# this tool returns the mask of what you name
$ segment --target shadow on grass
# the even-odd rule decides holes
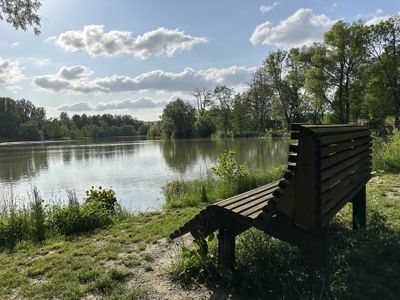
[[[211,299],[218,299],[227,298],[230,294],[233,299],[299,299],[306,298],[308,294],[308,280],[304,256],[300,250],[266,235],[260,231],[252,229],[239,236],[237,240],[237,258],[235,270],[231,272],[223,272],[216,262],[215,253],[215,247],[211,252],[211,256],[203,260],[190,257],[183,258],[173,266],[170,273],[172,278],[184,285],[195,284],[199,282],[206,283],[214,293]],[[333,296],[338,299],[396,299],[400,294],[400,233],[389,227],[387,219],[376,211],[370,211],[366,230],[354,231],[347,227],[345,222],[337,219],[331,226],[330,245],[330,265],[332,282],[331,287]]]

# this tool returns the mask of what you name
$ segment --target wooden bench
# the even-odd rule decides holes
[[[218,229],[218,257],[221,264],[227,267],[233,267],[235,255],[235,236],[251,227],[257,228],[274,237],[299,247],[305,251],[311,276],[317,275],[325,284],[329,284],[327,269],[329,226],[331,220],[347,202],[353,202],[353,229],[366,224],[366,198],[365,185],[370,178],[371,164],[371,140],[368,128],[356,125],[305,125],[293,124],[291,128],[291,139],[298,141],[289,146],[288,167],[282,179],[224,200],[208,206],[182,227],[170,235],[174,239],[189,232],[200,241]]]

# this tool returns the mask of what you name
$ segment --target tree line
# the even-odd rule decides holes
[[[37,107],[31,102],[24,99],[18,100],[14,100],[10,98],[0,97],[0,140],[43,140],[66,139],[95,138],[103,137],[120,136],[146,135],[148,126],[142,121],[137,120],[129,115],[116,115],[106,114],[89,116],[85,114],[80,115],[76,114],[71,117],[63,111],[58,118],[47,118],[45,109],[41,107]]]
[[[161,121],[152,125],[148,133],[150,137],[159,136],[180,138],[197,136],[206,137],[216,133],[221,136],[237,136],[263,134],[269,131],[286,130],[293,122],[306,122],[314,124],[347,123],[363,123],[385,135],[389,127],[400,129],[400,15],[396,15],[376,24],[368,25],[361,21],[350,23],[339,21],[324,35],[323,42],[300,48],[293,48],[288,50],[278,49],[270,52],[252,77],[246,90],[239,93],[226,86],[216,86],[213,90],[197,89],[192,93],[196,101],[194,105],[179,99],[166,105],[161,117]]]

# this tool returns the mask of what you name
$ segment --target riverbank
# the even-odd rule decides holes
[[[21,241],[14,249],[0,251],[0,298],[27,299],[59,298],[68,299],[208,299],[213,295],[224,299],[230,294],[239,296],[250,291],[256,295],[269,289],[268,293],[273,299],[285,295],[301,294],[307,286],[301,264],[301,253],[281,242],[271,239],[263,238],[256,232],[250,232],[241,236],[238,242],[238,276],[230,276],[230,286],[227,280],[211,281],[206,286],[201,276],[194,276],[191,281],[185,281],[185,276],[190,273],[175,274],[180,264],[180,250],[182,245],[190,246],[190,239],[188,235],[177,241],[168,241],[168,235],[200,210],[201,206],[194,208],[177,208],[158,212],[127,216],[109,227],[86,234],[64,238],[60,236],[53,237],[40,244]],[[343,210],[335,219],[332,227],[331,260],[333,264],[333,293],[339,298],[368,298],[381,297],[393,300],[400,291],[399,279],[400,265],[398,260],[400,233],[400,175],[392,174],[380,174],[373,177],[367,187],[368,224],[366,232],[356,233],[351,230],[350,206]],[[243,247],[241,239],[249,239],[258,245],[258,249],[264,253],[255,253],[254,249]],[[174,272],[171,273],[171,263],[175,263]],[[263,270],[259,269],[262,261]]]

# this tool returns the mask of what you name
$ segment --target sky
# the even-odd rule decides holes
[[[324,33],[338,20],[350,22],[360,19],[373,23],[400,11],[400,0],[354,0],[350,1],[306,0],[267,1],[219,0],[186,1],[182,0],[111,1],[105,0],[48,0],[43,2],[39,14],[42,18],[40,36],[34,36],[33,30],[17,31],[8,23],[0,22],[0,96],[30,100],[37,106],[45,107],[49,117],[57,117],[62,110],[71,114],[130,114],[137,119],[149,121],[158,120],[164,106],[178,97],[193,101],[192,91],[197,88],[210,89],[217,85],[227,85],[239,92],[245,89],[253,73],[270,51],[278,48],[287,49],[321,41]]]

